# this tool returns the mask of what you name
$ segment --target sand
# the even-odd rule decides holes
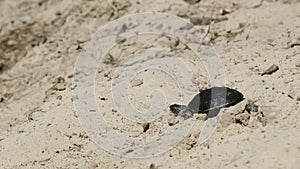
[[[36,0],[16,1],[2,0],[0,4],[0,152],[1,168],[178,168],[260,168],[297,169],[300,165],[300,91],[300,46],[289,47],[294,43],[300,43],[300,0],[272,0],[236,1],[228,0],[219,2],[188,0],[137,1],[133,0],[115,1],[50,1]],[[244,94],[245,100],[235,106],[223,109],[216,126],[216,130],[206,142],[200,143],[198,139],[205,122],[205,115],[196,115],[191,119],[185,120],[176,118],[167,107],[174,103],[187,103],[197,92],[212,86],[204,65],[183,42],[162,36],[152,35],[141,35],[127,39],[115,46],[105,57],[95,75],[95,101],[99,107],[100,113],[110,128],[126,137],[144,140],[156,136],[172,138],[173,133],[193,123],[192,129],[180,136],[177,144],[169,146],[154,144],[145,149],[157,148],[158,152],[146,158],[129,158],[134,150],[126,151],[120,156],[104,149],[119,142],[115,139],[103,146],[96,143],[94,135],[84,130],[81,117],[73,103],[77,99],[73,92],[78,89],[73,80],[81,78],[80,73],[74,71],[78,57],[84,52],[85,46],[102,26],[126,15],[151,11],[157,11],[175,15],[191,22],[210,39],[221,63],[225,79],[224,85],[238,90]],[[161,70],[167,69],[180,73],[182,67],[176,64],[170,67],[161,65],[160,69],[149,68],[145,71],[137,71],[138,65],[156,65],[161,62],[151,62],[156,59],[165,59],[163,63],[168,63],[176,56],[184,64],[186,69],[192,72],[190,77],[182,76],[180,80]],[[121,96],[128,99],[130,104],[138,111],[147,111],[144,115],[154,118],[148,121],[136,122],[130,120],[122,109],[123,100]],[[134,55],[147,49],[164,48],[166,53],[161,53],[155,58],[148,57],[144,60],[130,60]],[[123,82],[128,88],[125,96],[116,91],[113,87],[123,87]],[[279,70],[262,75],[272,65],[277,65]],[[254,105],[251,110],[244,107],[252,101]]]

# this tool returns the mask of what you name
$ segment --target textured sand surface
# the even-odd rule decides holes
[[[2,0],[0,4],[0,157],[0,168],[172,168],[248,168],[299,169],[300,162],[300,46],[289,48],[289,44],[300,43],[300,0],[244,0],[238,1],[228,0],[214,3],[206,0],[185,0],[137,1],[133,0],[115,1],[75,1],[67,0],[63,1],[31,0],[18,1]],[[73,85],[75,63],[85,44],[99,28],[109,22],[126,15],[149,11],[158,11],[176,15],[190,21],[204,31],[209,31],[208,36],[214,45],[223,65],[226,80],[225,85],[240,90],[245,96],[245,100],[233,107],[224,109],[216,131],[208,141],[202,144],[197,142],[205,117],[198,115],[192,130],[182,141],[171,150],[153,157],[144,159],[134,159],[117,156],[105,151],[92,141],[82,128],[75,112],[72,91],[77,87]],[[141,72],[131,78],[128,93],[132,105],[140,111],[151,109],[151,91],[158,89],[164,92],[166,98],[163,113],[145,128],[145,124],[135,123],[121,116],[112,99],[110,83],[119,81],[114,74],[121,62],[129,65],[142,64],[126,62],[126,56],[146,49],[160,47],[165,48],[182,59],[194,74],[190,79],[191,86],[184,88],[191,94],[183,97],[191,98],[200,90],[210,87],[209,80],[203,66],[184,45],[173,39],[151,35],[143,35],[128,39],[125,43],[115,46],[106,57],[96,75],[96,86],[97,104],[111,128],[125,135],[136,138],[146,138],[158,134],[162,134],[173,125],[175,118],[168,109],[169,104],[181,102],[180,91],[175,81],[162,71],[153,69]],[[271,74],[262,76],[260,75],[274,63],[279,69]],[[248,101],[254,101],[259,110],[244,111]],[[230,12],[224,15],[219,14],[222,8]]]

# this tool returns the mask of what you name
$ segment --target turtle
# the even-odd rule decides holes
[[[181,116],[185,119],[189,118],[193,116],[193,114],[200,113],[204,113],[208,115],[207,118],[216,116],[221,108],[232,106],[244,100],[244,98],[243,94],[238,91],[237,90],[226,87],[212,87],[201,92],[194,96],[194,98],[186,105],[173,104],[169,107],[172,113],[173,113],[177,116]]]

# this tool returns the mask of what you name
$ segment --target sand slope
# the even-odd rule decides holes
[[[296,0],[234,1],[228,0],[212,4],[210,1],[202,1],[194,4],[191,2],[162,0],[160,4],[154,1],[123,1],[119,2],[103,1],[45,1],[29,0],[20,2],[5,0],[0,2],[0,62],[3,67],[0,71],[0,149],[1,168],[236,168],[268,168],[295,169],[300,167],[300,106],[300,47],[287,48],[288,44],[300,42],[300,2]],[[133,159],[116,156],[98,147],[81,128],[72,102],[73,80],[76,75],[73,71],[76,60],[86,41],[88,41],[95,31],[108,22],[126,15],[146,11],[159,11],[177,15],[187,20],[192,19],[199,29],[207,30],[208,24],[197,21],[197,17],[209,17],[215,20],[210,26],[209,35],[223,64],[226,78],[226,86],[236,88],[245,95],[246,100],[238,105],[225,110],[216,131],[208,141],[203,144],[198,144],[196,139],[203,123],[203,117],[199,117],[192,131],[173,149],[157,156],[145,159]],[[148,137],[165,131],[174,118],[167,108],[168,104],[180,102],[179,91],[174,82],[168,75],[158,71],[150,70],[134,77],[129,91],[132,104],[140,110],[147,110],[151,105],[148,91],[161,88],[167,96],[165,111],[160,118],[151,123],[149,128],[145,133],[142,125],[128,121],[120,116],[110,96],[110,82],[114,79],[113,72],[118,65],[118,59],[133,51],[139,51],[154,47],[165,47],[178,54],[189,66],[195,74],[191,80],[194,85],[186,88],[190,93],[190,98],[199,90],[210,86],[203,67],[188,61],[193,58],[191,51],[179,45],[172,39],[154,36],[143,36],[130,39],[125,44],[115,47],[111,52],[112,59],[107,59],[97,74],[96,79],[97,85],[96,94],[107,99],[97,100],[109,124],[117,131],[133,137]],[[255,100],[261,111],[249,115],[242,110],[248,100]],[[273,64],[277,65],[279,70],[270,75],[260,75]],[[219,9],[228,9],[232,12],[223,16],[219,14]]]

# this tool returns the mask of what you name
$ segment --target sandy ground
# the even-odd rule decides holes
[[[133,0],[115,1],[62,1],[33,0],[19,1],[1,0],[0,5],[0,141],[0,156],[1,168],[172,168],[248,168],[297,169],[300,165],[300,86],[300,46],[288,48],[289,44],[300,42],[300,0],[269,0],[237,1],[229,0],[213,3],[209,1],[186,0],[170,1],[137,1]],[[226,79],[225,85],[237,89],[243,93],[246,99],[238,105],[224,110],[216,131],[208,141],[200,145],[196,139],[199,135],[205,118],[196,116],[196,123],[192,131],[178,144],[171,150],[150,158],[136,159],[117,156],[100,148],[81,127],[73,104],[74,76],[74,67],[77,59],[85,44],[99,28],[109,22],[126,15],[148,11],[156,11],[174,14],[194,23],[200,30],[209,31],[208,36],[214,45],[223,65]],[[168,104],[180,102],[179,90],[176,85],[176,81],[161,71],[151,70],[139,73],[134,77],[130,77],[131,81],[128,96],[134,106],[139,110],[147,110],[152,107],[149,98],[152,90],[160,88],[167,97],[164,109],[159,118],[150,123],[146,130],[143,124],[131,122],[120,115],[112,100],[110,83],[118,79],[113,73],[120,65],[120,58],[126,61],[126,54],[154,47],[168,48],[182,59],[195,74],[190,80],[193,85],[185,88],[191,93],[186,98],[192,98],[197,91],[210,87],[209,80],[201,64],[190,62],[194,57],[190,50],[179,44],[173,39],[148,35],[135,37],[128,40],[124,44],[115,46],[103,62],[96,76],[96,92],[103,116],[114,130],[131,137],[145,138],[158,134],[163,134],[165,130],[172,127],[171,123],[175,118],[168,109]],[[258,110],[245,111],[245,103],[255,100]],[[272,74],[261,76],[263,72],[273,64],[280,68]],[[222,8],[230,12],[224,15],[219,14]]]

